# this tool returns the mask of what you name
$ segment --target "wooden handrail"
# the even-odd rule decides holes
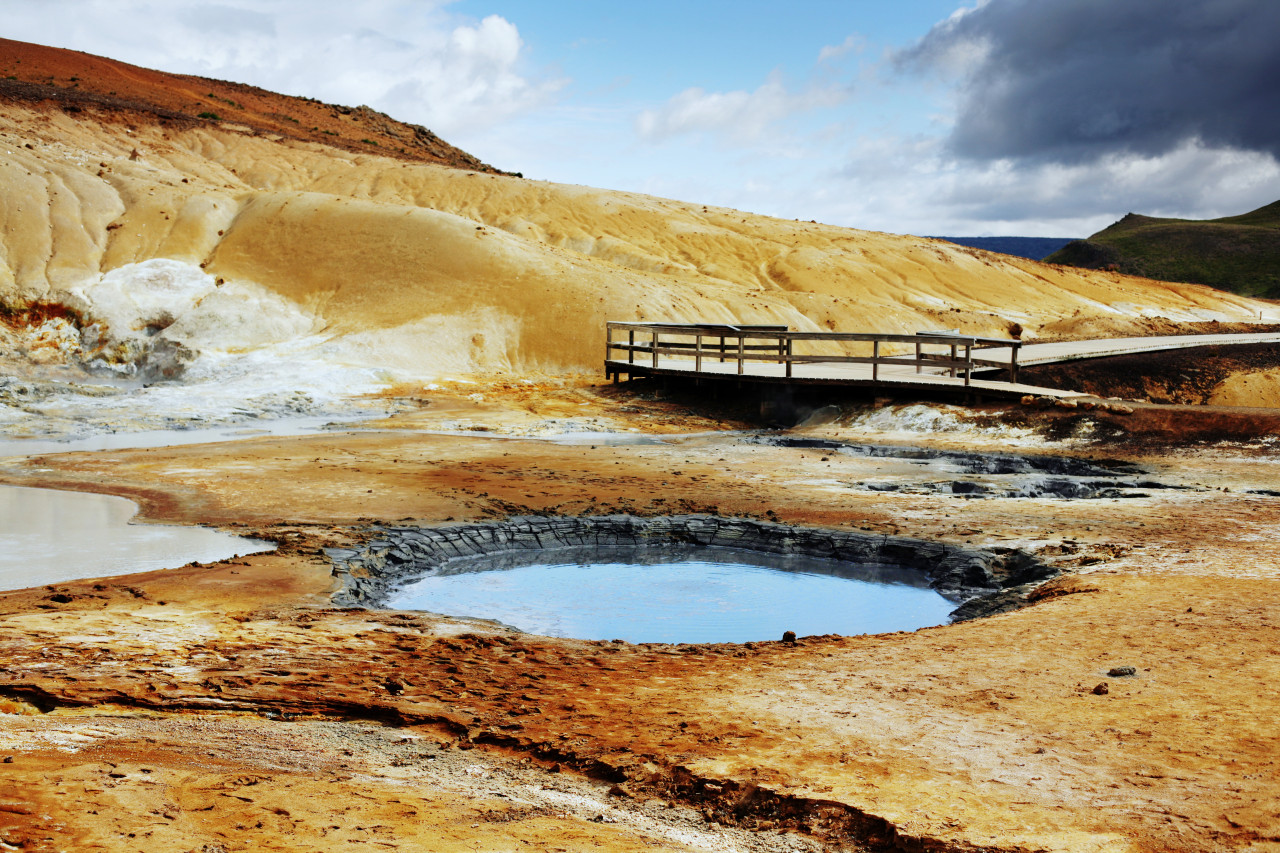
[[[981,367],[1008,369],[1010,383],[1017,382],[1019,339],[990,338],[947,331],[910,334],[884,333],[798,332],[781,325],[685,324],[646,322],[607,321],[606,326],[606,362],[612,362],[614,351],[627,352],[627,364],[634,365],[637,352],[648,355],[652,369],[657,369],[662,356],[693,359],[695,372],[702,372],[702,360],[709,355],[721,362],[736,361],[737,374],[744,375],[746,362],[785,364],[785,376],[793,377],[793,365],[807,363],[872,364],[872,381],[879,381],[879,366],[890,364],[912,364],[920,374],[926,366],[947,371],[953,379],[963,372],[964,385],[969,386],[972,370]],[[851,343],[872,343],[872,356],[795,354],[794,347],[796,341],[840,344]],[[1006,346],[1010,351],[1009,362],[974,357],[973,351]],[[881,344],[910,344],[914,352],[881,354]],[[947,354],[925,352],[923,346],[947,347]],[[614,340],[614,331],[626,331],[626,343]]]
[[[674,324],[622,321],[607,321],[607,327],[621,329],[630,328],[647,333],[667,333],[692,336],[700,331],[709,335],[763,339],[819,340],[838,342],[872,342],[964,344],[1020,348],[1022,342],[1017,339],[1006,339],[948,333],[917,333],[913,334],[877,333],[799,332],[789,330],[787,326],[759,325]]]

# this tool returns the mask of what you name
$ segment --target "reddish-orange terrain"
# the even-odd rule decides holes
[[[905,474],[904,463],[744,442],[729,433],[659,445],[571,446],[502,437],[422,434],[434,421],[430,407],[390,431],[12,460],[4,480],[137,495],[153,519],[214,521],[281,542],[279,553],[97,582],[67,583],[4,595],[1,692],[14,716],[0,717],[0,752],[11,791],[0,805],[0,839],[22,849],[337,849],[353,841],[397,849],[554,849],[933,850],[1263,850],[1280,843],[1277,797],[1277,568],[1268,544],[1280,526],[1280,500],[1258,492],[1275,479],[1266,447],[1150,451],[1128,457],[1172,488],[1128,500],[964,499],[953,494],[870,491],[857,484]],[[430,524],[529,514],[663,513],[673,508],[913,536],[975,546],[1024,548],[1068,572],[1032,594],[1029,608],[984,620],[908,633],[732,645],[636,645],[529,637],[483,622],[332,607],[332,568],[319,549],[367,540],[371,521]],[[566,408],[619,417],[615,392],[586,387],[516,391],[482,405],[436,398],[437,417],[493,423],[498,429]],[[633,399],[625,406],[635,427],[701,429],[713,424],[677,404]],[[973,432],[924,443],[1008,449],[1008,440]],[[837,423],[808,433],[841,441],[870,438]],[[1114,442],[1084,452],[1097,458],[1127,456]],[[1141,431],[1148,409],[1115,421]]]
[[[448,143],[424,127],[402,123],[366,106],[350,107],[325,104],[313,99],[287,96],[243,84],[161,72],[94,55],[0,38],[0,101],[50,105],[72,114],[88,110],[100,119],[113,114],[175,126],[238,124],[259,134],[313,141],[341,148],[486,172],[501,173]]]

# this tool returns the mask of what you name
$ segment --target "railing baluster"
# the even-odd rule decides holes
[[[735,360],[738,376],[777,376],[766,367],[770,363],[783,365],[780,374],[788,379],[796,378],[796,364],[871,364],[870,379],[878,384],[881,366],[913,364],[917,375],[943,367],[936,375],[961,380],[960,386],[971,387],[974,369],[994,368],[1007,376],[1003,381],[1016,385],[1020,378],[1020,340],[968,336],[953,332],[904,334],[795,332],[782,325],[678,324],[606,321],[606,373],[615,378],[628,368],[644,364],[654,370],[664,369],[663,355],[671,355],[676,364],[692,351],[695,373],[702,374],[709,358],[722,364]],[[845,346],[869,341],[873,344],[870,356],[810,353],[802,347],[802,355],[796,352],[795,342],[815,342],[821,350],[826,343]],[[975,351],[993,347],[1010,351],[1007,362],[997,358],[976,358]],[[909,347],[903,354],[886,353],[882,344],[908,343]],[[763,364],[759,373],[747,373],[748,361]],[[651,350],[649,359],[636,358],[647,346]],[[625,363],[614,351],[626,349]],[[928,352],[929,347],[940,347],[941,353]]]

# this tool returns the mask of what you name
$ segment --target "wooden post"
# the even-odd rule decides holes
[[[695,373],[701,373],[702,355],[702,334],[699,332],[695,334]]]
[[[726,337],[722,334],[719,339],[720,361],[723,364],[726,360]]]
[[[613,342],[612,337],[613,327],[611,323],[606,323],[606,343],[605,366],[607,381],[616,382],[616,374],[612,372],[608,362],[611,360]]]
[[[651,359],[653,368],[657,370],[658,364],[659,332],[655,329],[652,333],[652,350]]]
[[[744,372],[744,358],[745,334],[739,333],[738,341],[737,364],[737,373],[741,376]]]
[[[873,382],[878,381],[879,349],[880,342],[878,339],[873,341],[873,349],[872,376]]]
[[[972,362],[971,358],[972,342],[969,342],[964,345],[965,353],[964,382],[965,387],[969,387],[971,379]]]
[[[1017,360],[1020,347],[1020,342],[1014,342],[1011,347],[1010,378],[1010,383],[1016,384],[1018,380],[1018,365]]]
[[[950,347],[950,358],[951,362],[950,369],[950,378],[955,378],[957,374],[955,363],[957,356],[957,345],[953,343]]]
[[[918,340],[915,344],[915,370],[917,374],[922,374],[922,345]]]
[[[635,346],[635,331],[633,328],[628,330],[628,364],[634,364]]]
[[[792,360],[793,352],[793,341],[789,336],[786,340],[786,354],[785,374],[787,378],[791,378],[793,373],[793,364]]]

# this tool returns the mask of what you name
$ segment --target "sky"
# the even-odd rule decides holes
[[[957,236],[1087,236],[1128,213],[1206,219],[1246,212],[1280,198],[1280,2],[1273,0],[647,0],[216,0],[0,0],[0,36],[96,53],[151,68],[249,83],[280,92],[354,106],[363,104],[423,126],[494,166],[537,179],[640,192],[775,216],[898,233]]]

